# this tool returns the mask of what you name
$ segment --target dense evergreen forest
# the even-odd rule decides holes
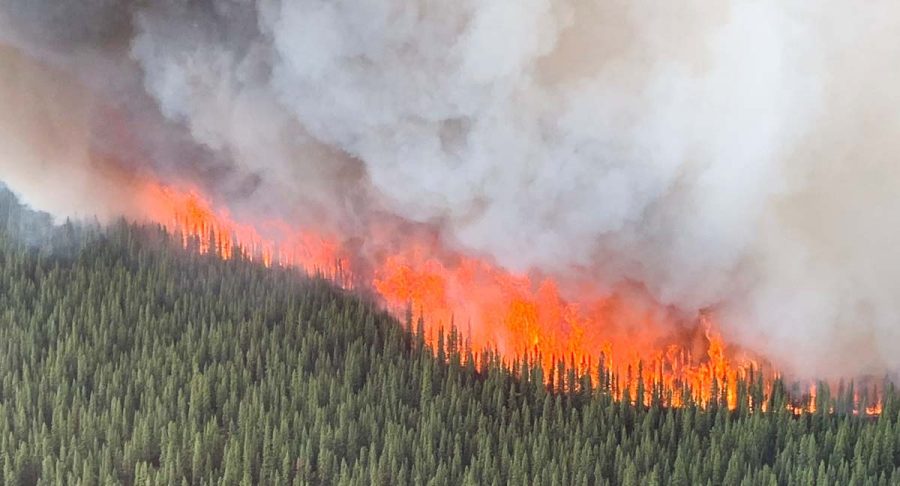
[[[876,418],[821,413],[796,416],[785,410],[783,394],[773,393],[771,412],[757,412],[746,404],[761,392],[754,383],[743,384],[742,406],[731,412],[724,406],[663,408],[656,399],[646,408],[611,399],[606,372],[598,383],[563,368],[548,387],[540,368],[522,362],[505,367],[488,355],[481,358],[490,364],[476,370],[464,344],[452,330],[431,350],[414,332],[418,326],[391,318],[372,304],[332,286],[327,281],[238,259],[229,261],[183,249],[160,229],[120,223],[105,229],[67,224],[50,229],[48,218],[23,210],[11,195],[0,190],[0,484],[105,485],[405,484],[626,485],[900,485],[900,399],[888,392],[883,414]]]

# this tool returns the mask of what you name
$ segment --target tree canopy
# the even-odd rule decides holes
[[[338,289],[323,279],[238,259],[225,260],[186,249],[160,229],[121,222],[107,229],[74,225],[49,228],[41,217],[36,224],[11,196],[0,197],[0,484],[105,485],[405,484],[630,485],[668,484],[785,485],[900,485],[900,403],[892,389],[885,393],[884,412],[876,418],[822,413],[795,416],[776,403],[766,411],[721,406],[665,408],[655,399],[646,407],[611,398],[609,371],[595,369],[596,381],[561,365],[552,380],[527,359],[505,364],[489,352],[474,358],[457,332],[451,328],[429,349],[412,319],[400,323],[367,300]],[[741,385],[749,398],[754,392],[754,382]]]

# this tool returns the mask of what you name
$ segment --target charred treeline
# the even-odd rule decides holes
[[[790,409],[791,390],[779,383],[768,392],[754,379],[740,384],[740,405],[730,410],[725,399],[674,408],[659,387],[627,386],[628,376],[595,365],[586,373],[564,363],[548,374],[535,358],[504,364],[495,353],[473,356],[454,329],[438,336],[432,348],[413,319],[402,323],[324,280],[235,258],[229,261],[184,250],[179,240],[156,229],[121,223],[78,244],[60,243],[78,251],[56,255],[51,245],[28,246],[0,231],[0,484],[865,484],[900,484],[900,401],[893,391],[886,392],[881,415],[864,420],[841,408],[850,391],[830,397],[819,391],[817,412],[795,415]],[[60,238],[86,239],[75,230]]]

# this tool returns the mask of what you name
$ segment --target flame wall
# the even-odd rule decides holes
[[[227,259],[238,257],[259,261],[268,266],[298,267],[325,276],[346,287],[370,291],[399,318],[414,319],[420,323],[411,331],[424,333],[426,341],[437,350],[441,336],[460,333],[464,349],[476,358],[485,352],[498,352],[508,365],[521,358],[540,363],[552,381],[555,367],[566,366],[596,378],[598,364],[621,380],[614,388],[621,398],[626,389],[635,398],[639,383],[648,390],[658,387],[671,396],[666,403],[678,405],[686,394],[700,403],[708,403],[715,389],[723,389],[730,406],[736,406],[738,379],[751,380],[755,372],[769,387],[774,376],[772,369],[741,350],[727,347],[708,313],[689,319],[672,309],[667,312],[638,288],[619,288],[614,295],[598,294],[584,287],[572,301],[564,299],[554,278],[516,275],[486,261],[444,251],[437,240],[412,233],[404,245],[358,268],[359,258],[336,238],[298,229],[280,220],[261,220],[250,226],[233,220],[226,209],[216,207],[196,188],[179,189],[149,180],[139,184],[137,199],[144,219],[160,223],[177,236],[186,248]],[[391,238],[381,231],[373,233],[371,245],[382,248],[379,238]],[[269,228],[268,237],[259,228]]]
[[[878,374],[900,370],[900,264],[898,140],[900,117],[898,6],[887,0],[867,2],[739,1],[494,0],[471,2],[404,0],[350,2],[206,0],[195,2],[0,0],[0,176],[32,203],[60,214],[149,216],[141,195],[147,180],[179,188],[193,187],[237,225],[251,224],[259,239],[292,249],[295,228],[346,253],[347,265],[389,299],[428,302],[442,317],[472,315],[471,338],[517,350],[535,339],[552,349],[597,348],[601,339],[645,341],[689,343],[704,332],[697,315],[713,308],[722,337],[798,376]],[[482,323],[511,320],[520,332],[496,331]],[[501,291],[459,297],[485,281]],[[549,333],[531,322],[553,323]]]

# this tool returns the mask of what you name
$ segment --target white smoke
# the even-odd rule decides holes
[[[137,137],[154,148],[143,163],[216,176],[223,195],[240,194],[242,205],[264,211],[276,207],[297,208],[301,217],[332,220],[352,235],[375,213],[384,212],[437,227],[447,247],[488,256],[509,269],[593,279],[608,288],[625,281],[641,282],[661,302],[689,310],[718,308],[725,334],[766,353],[787,370],[812,375],[900,370],[900,208],[900,62],[900,9],[891,1],[761,1],[476,0],[239,1],[83,2],[87,8],[60,13],[51,1],[0,0],[0,15],[10,28],[6,41],[43,62],[62,64],[97,94],[108,92],[76,59],[131,59],[121,65],[121,98],[152,97],[158,111]],[[184,126],[203,157],[180,161],[159,131]],[[10,163],[31,166],[29,157],[11,155],[0,166],[12,180]],[[139,111],[129,101],[109,101]]]

